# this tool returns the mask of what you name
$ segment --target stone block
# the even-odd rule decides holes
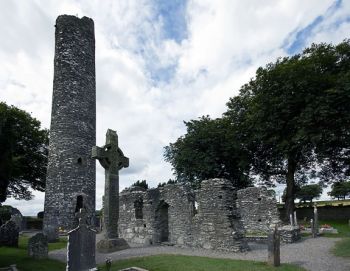
[[[37,234],[31,237],[28,242],[28,255],[33,258],[38,259],[43,259],[48,257],[48,241],[47,237],[43,234],[41,233],[37,233]]]
[[[17,247],[18,247],[19,230],[16,224],[16,223],[11,220],[8,221],[0,227],[0,246]]]
[[[78,227],[68,233],[67,256],[67,264],[66,271],[84,271],[92,269],[96,267],[95,258],[95,248],[96,232],[88,227],[85,223],[85,219],[81,218],[79,222],[80,223]]]

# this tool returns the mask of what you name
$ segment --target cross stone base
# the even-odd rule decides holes
[[[126,241],[122,238],[116,238],[114,239],[106,239],[100,240],[97,244],[97,251],[101,253],[108,253],[123,250],[129,248],[131,248],[130,247]]]

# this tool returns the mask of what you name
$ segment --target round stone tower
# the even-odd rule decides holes
[[[74,16],[62,15],[57,18],[55,28],[55,48],[53,89],[49,152],[46,186],[44,214],[44,231],[51,242],[58,238],[58,227],[67,230],[74,228],[77,224],[76,214],[82,206],[86,209],[88,217],[92,218],[95,212],[95,160],[91,158],[91,148],[96,145],[96,93],[95,70],[95,50],[94,23],[92,19],[85,17],[80,19]]]

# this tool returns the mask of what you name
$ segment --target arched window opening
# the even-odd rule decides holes
[[[143,200],[141,199],[139,199],[134,202],[135,216],[136,219],[143,219]]]
[[[78,195],[77,198],[75,212],[79,212],[80,209],[83,208],[83,197],[82,195]]]

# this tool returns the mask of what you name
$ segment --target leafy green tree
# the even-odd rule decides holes
[[[160,188],[158,187],[163,187],[168,184],[175,184],[178,182],[175,180],[169,179],[168,182],[159,183],[157,187]]]
[[[309,184],[311,185],[306,185],[302,186],[297,190],[296,194],[296,198],[300,200],[300,202],[304,202],[308,201],[313,202],[311,201],[315,198],[319,198],[321,196],[323,189],[319,184]]]
[[[141,187],[147,190],[149,188],[146,180],[137,180],[136,182],[131,185],[134,187]]]
[[[350,196],[350,183],[349,181],[347,182],[336,182],[332,184],[331,191],[327,194],[330,196],[339,199],[337,200],[344,199],[348,196]]]
[[[40,122],[24,111],[13,106],[9,106],[0,101],[0,203],[5,201],[7,197],[13,197],[17,199],[23,199],[27,200],[33,198],[29,188],[44,192],[47,162],[48,136],[48,131],[40,128]]]
[[[179,138],[173,143],[166,147],[164,155],[166,161],[170,162],[176,175],[177,181],[184,182],[189,182],[193,187],[197,188],[202,180],[213,178],[225,178],[231,181],[236,187],[241,188],[249,186],[251,182],[249,175],[249,164],[245,156],[245,152],[235,138],[235,134],[233,129],[227,119],[211,119],[207,116],[204,116],[199,119],[185,122],[187,129],[187,133]]]
[[[285,57],[258,69],[255,78],[241,88],[239,96],[230,99],[225,117],[229,119],[239,133],[237,137],[243,148],[248,151],[252,166],[252,172],[268,183],[278,182],[287,184],[285,207],[287,215],[291,214],[295,208],[294,201],[297,184],[301,185],[317,174],[323,181],[341,179],[350,174],[350,42],[347,40],[336,46],[325,44],[313,45],[305,50],[300,54],[290,57]]]

